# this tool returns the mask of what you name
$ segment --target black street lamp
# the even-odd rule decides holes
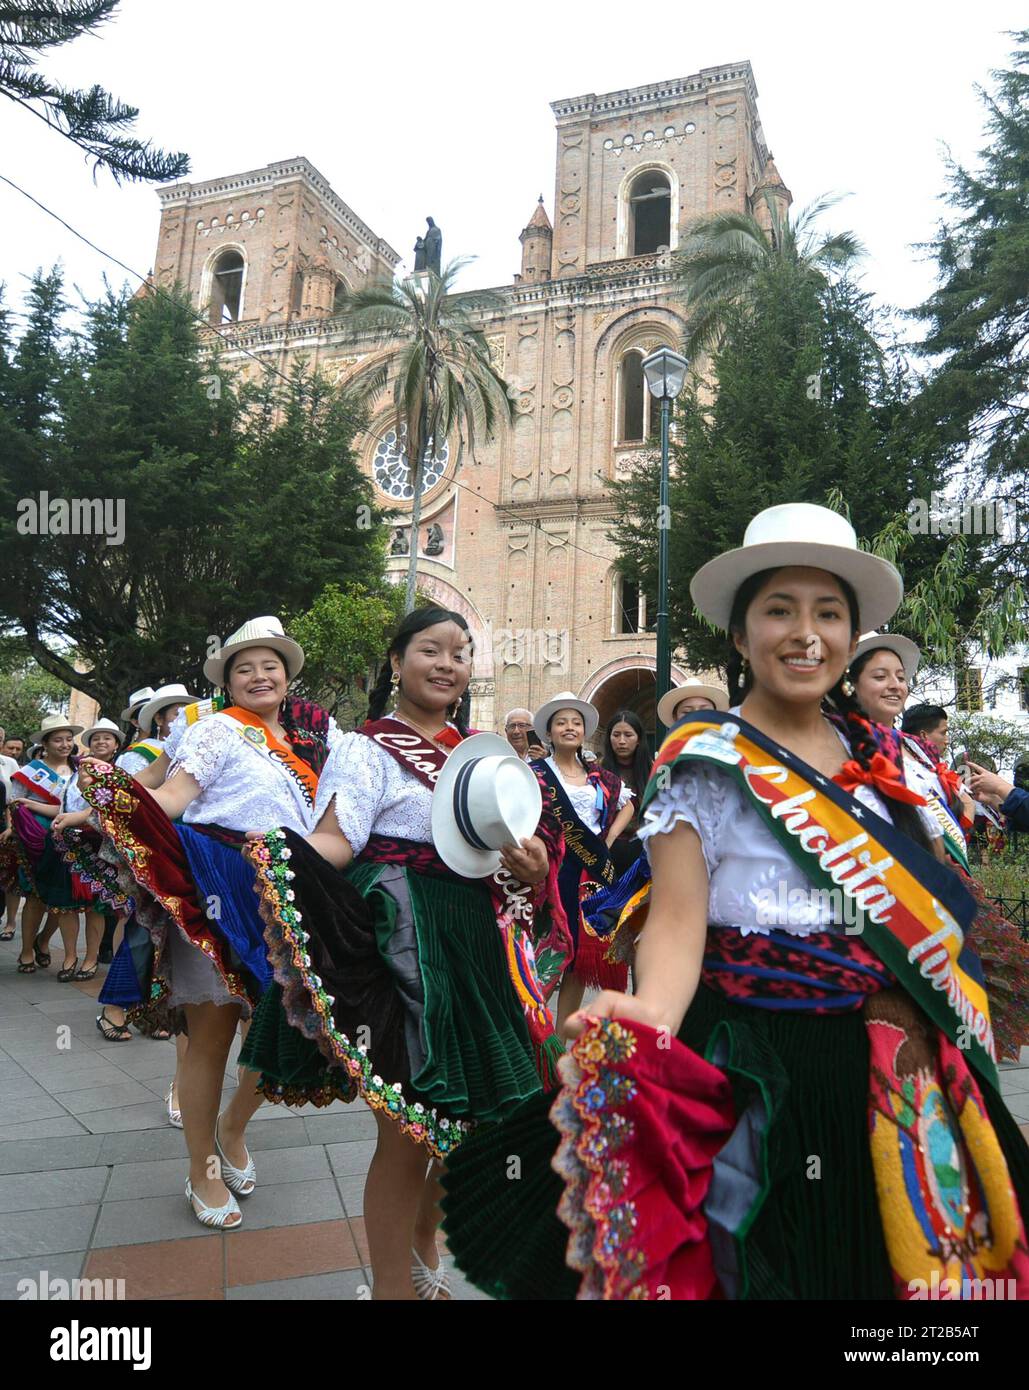
[[[668,535],[670,516],[668,500],[669,488],[669,427],[671,403],[681,393],[689,365],[687,359],[669,348],[660,348],[643,361],[642,368],[650,393],[661,404],[661,466],[658,523],[659,532],[656,693],[658,699],[671,687],[668,618]],[[656,746],[660,747],[666,728],[658,718],[656,722]]]

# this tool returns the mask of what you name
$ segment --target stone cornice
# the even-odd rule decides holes
[[[496,522],[508,527],[587,520],[603,520],[617,515],[616,503],[610,498],[581,496],[577,498],[537,499],[526,501],[503,501],[494,504]]]
[[[267,165],[260,169],[198,183],[181,182],[157,191],[164,210],[188,204],[191,200],[253,192],[271,188],[299,176],[314,189],[345,225],[393,266],[399,262],[400,256],[385,240],[377,236],[335,192],[322,174],[304,156]]]
[[[671,101],[695,94],[701,94],[726,83],[742,82],[752,100],[756,102],[757,91],[752,69],[749,61],[703,69],[688,77],[602,94],[591,93],[552,102],[551,107],[559,123],[586,118],[601,120],[625,113],[657,109]]]

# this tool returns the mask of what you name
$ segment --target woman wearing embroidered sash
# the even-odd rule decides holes
[[[966,832],[974,822],[974,803],[957,775],[943,763],[938,748],[926,738],[902,730],[897,736],[906,780],[927,804],[919,812],[935,853],[954,862],[979,904],[972,939],[984,972],[999,1060],[1017,1060],[1022,1047],[1029,1044],[1029,946],[1021,938],[1018,928],[1001,916],[971,872],[966,849]],[[895,721],[903,710],[920,661],[920,648],[911,640],[896,634],[869,633],[861,639],[850,670],[856,699],[868,716],[893,732]]]
[[[364,1098],[377,1116],[378,1142],[363,1201],[377,1299],[446,1298],[444,1267],[437,1250],[437,1161],[446,1159],[473,1121],[499,1118],[540,1087],[562,1049],[552,1029],[533,964],[553,986],[570,949],[555,883],[562,839],[545,814],[535,832],[488,861],[487,877],[461,877],[435,850],[430,826],[434,785],[465,736],[458,711],[471,674],[472,641],[463,616],[443,609],[418,609],[406,617],[392,641],[362,729],[342,737],[321,777],[318,830],[306,842],[296,835],[266,836],[247,851],[259,868],[267,936],[276,982],[257,1011],[242,1058],[260,1072],[269,1098],[295,1103]],[[382,718],[391,684],[397,701],[390,717]]]
[[[564,1138],[550,1174],[554,1145],[543,1133],[544,1102],[529,1103],[506,1124],[472,1137],[448,1171],[445,1227],[456,1261],[481,1288],[515,1297],[806,1299],[933,1297],[945,1279],[1003,1279],[1005,1297],[1026,1296],[1029,1265],[1019,1204],[1029,1191],[1027,1149],[998,1092],[986,998],[961,941],[975,905],[954,874],[926,850],[914,795],[856,707],[846,671],[862,629],[890,618],[903,593],[894,567],[859,549],[846,519],[819,506],[770,507],[749,524],[743,547],[716,558],[694,576],[690,592],[700,613],[730,633],[730,712],[690,715],[666,737],[645,795],[643,836],[653,869],[652,893],[636,951],[637,994],[605,993],[569,1023],[576,1040],[561,1072],[566,1085],[550,1117]],[[503,1184],[504,1154],[521,1156],[524,1182]],[[532,1280],[520,1253],[527,1245],[535,1251]]]
[[[575,952],[562,981],[558,1003],[558,1027],[580,1006],[585,989],[590,986],[624,989],[627,984],[627,966],[605,962],[603,943],[582,927],[579,903],[585,885],[592,882],[612,883],[617,873],[609,849],[633,818],[632,796],[619,777],[597,764],[587,764],[582,755],[583,744],[598,728],[599,714],[595,707],[565,691],[544,704],[534,715],[534,728],[539,738],[550,741],[554,753],[532,765],[540,777],[551,805],[565,832],[565,853],[559,877],[562,902],[572,935]]]
[[[27,897],[22,912],[22,946],[17,969],[23,975],[51,965],[46,947],[55,929],[60,929],[65,961],[58,978],[64,981],[72,980],[78,965],[76,951],[83,894],[77,894],[72,877],[53,841],[52,824],[61,809],[63,793],[75,772],[74,739],[82,727],[70,724],[60,715],[47,716],[31,741],[42,743],[42,754],[12,774],[11,836],[17,853],[19,890]],[[44,913],[48,913],[47,926],[36,940]]]
[[[220,1117],[218,1107],[226,1063],[238,1020],[248,1018],[271,978],[250,867],[240,853],[247,833],[284,826],[303,835],[312,828],[319,773],[330,750],[331,722],[321,708],[288,696],[288,685],[303,666],[303,652],[273,617],[245,623],[203,667],[207,679],[226,690],[230,705],[191,727],[176,745],[169,779],[152,794],[118,768],[99,771],[84,793],[96,811],[107,840],[119,856],[122,882],[135,899],[137,930],[128,954],[136,968],[140,1004],[151,1003],[176,1033],[186,1024],[190,1043],[183,1061],[179,1100],[191,1167],[185,1193],[199,1222],[217,1229],[237,1229],[243,1218],[235,1198],[254,1192],[257,1171],[245,1145],[244,1127],[261,1102],[256,1077],[243,1072],[231,1103]]]

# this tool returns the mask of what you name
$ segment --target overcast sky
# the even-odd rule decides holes
[[[958,8],[901,0],[850,7],[808,3],[669,4],[523,3],[512,7],[470,3],[342,5],[335,0],[174,0],[125,0],[102,33],[46,56],[44,72],[71,85],[99,84],[140,109],[138,132],[163,148],[188,151],[193,182],[232,174],[298,155],[307,156],[351,207],[410,263],[412,243],[431,213],[443,229],[445,258],[468,253],[479,257],[460,282],[464,288],[509,283],[520,262],[519,234],[542,191],[552,216],[555,137],[550,100],[687,76],[707,66],[751,60],[765,135],[799,207],[826,191],[850,193],[828,225],[852,228],[869,247],[864,284],[888,304],[912,305],[932,287],[932,266],[920,262],[913,245],[930,237],[942,209],[945,146],[967,163],[982,145],[984,112],[974,92],[1013,47],[1005,32],[1026,21],[1024,3],[986,0]],[[94,179],[77,149],[11,102],[0,102],[0,170],[105,249],[144,274],[152,266],[160,207],[152,186],[117,186],[106,172]],[[0,182],[0,275],[14,304],[21,303],[25,273],[63,261],[69,284],[96,295],[105,272],[119,285],[126,276]]]

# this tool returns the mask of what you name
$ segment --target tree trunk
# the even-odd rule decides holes
[[[405,598],[405,616],[415,608],[416,579],[420,523],[423,462],[427,441],[427,406],[423,397],[419,420],[418,440],[410,441],[415,458],[413,466],[409,454],[409,467],[412,471],[414,494],[411,521],[411,532],[409,552],[409,562]]]

